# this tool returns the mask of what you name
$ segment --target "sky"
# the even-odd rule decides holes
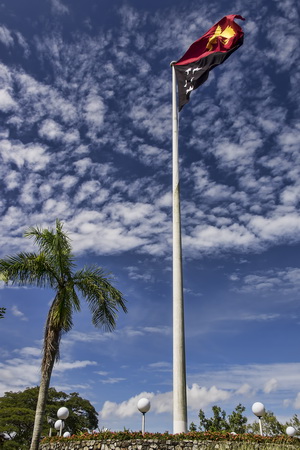
[[[296,0],[159,0],[84,0],[2,0],[0,4],[0,257],[34,249],[32,241],[22,236],[29,226],[54,227],[57,217],[70,237],[79,268],[95,263],[114,275],[114,284],[127,299],[128,315],[120,312],[115,333],[109,333],[93,328],[90,315],[83,299],[81,312],[75,315],[73,329],[62,338],[60,362],[54,368],[51,385],[66,392],[77,392],[92,402],[99,414],[99,428],[141,430],[141,415],[136,408],[139,398],[148,397],[152,406],[146,417],[146,430],[153,432],[172,431],[172,198],[171,61],[179,59],[193,42],[226,14],[241,14],[246,22],[238,21],[245,33],[244,44],[226,62],[212,71],[208,80],[191,95],[190,102],[181,110],[179,137],[188,406],[188,423],[199,423],[198,415],[200,407],[210,417],[212,405],[218,405],[229,414],[239,402],[246,407],[246,414],[252,422],[251,404],[259,400],[283,422],[300,413],[300,362],[298,351],[300,317],[299,288],[300,213],[299,28],[299,6]],[[6,317],[0,321],[0,395],[38,385],[44,323],[54,293],[47,289],[8,287],[0,285],[0,306],[7,308]]]

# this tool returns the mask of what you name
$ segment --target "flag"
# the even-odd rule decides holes
[[[174,64],[178,88],[179,106],[179,112],[185,104],[188,103],[191,91],[196,89],[207,80],[210,71],[216,66],[223,63],[230,55],[242,45],[244,34],[241,27],[233,21],[235,18],[245,20],[241,15],[228,15],[223,18],[211,28],[201,37],[191,45],[185,54]]]

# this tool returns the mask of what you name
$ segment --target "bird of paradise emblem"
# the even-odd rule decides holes
[[[222,30],[220,25],[218,25],[215,31],[213,36],[209,38],[206,47],[208,51],[212,51],[213,50],[213,46],[217,43],[219,38],[221,38],[223,44],[226,45],[229,41],[236,33],[232,27],[231,26],[227,26],[222,32]]]

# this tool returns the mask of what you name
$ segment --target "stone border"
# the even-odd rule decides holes
[[[262,443],[256,442],[221,441],[175,440],[161,440],[155,439],[118,440],[115,441],[111,440],[85,440],[75,441],[67,439],[50,443],[41,444],[40,450],[295,450],[296,446],[288,444]]]

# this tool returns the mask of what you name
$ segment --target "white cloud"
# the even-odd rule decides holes
[[[300,392],[298,392],[298,393],[295,400],[294,401],[294,405],[293,405],[295,409],[300,409]]]
[[[67,14],[69,13],[69,8],[60,0],[50,0],[53,12],[60,15]]]
[[[82,332],[74,330],[70,331],[67,336],[63,338],[63,341],[68,343],[68,345],[75,345],[76,342],[108,342],[123,341],[129,338],[140,338],[141,336],[162,335],[171,335],[171,328],[167,326],[156,326],[154,327],[146,326],[144,327],[138,327],[136,328],[128,327],[116,329],[113,333],[109,332],[102,332],[96,331],[86,332]]]
[[[231,397],[231,393],[225,390],[219,389],[215,386],[211,386],[210,388],[202,387],[195,383],[191,387],[187,392],[188,404],[191,409],[196,409],[203,408],[212,403],[217,403],[221,401],[227,400]]]
[[[17,106],[16,102],[13,99],[8,91],[4,89],[0,89],[0,110],[4,112],[9,112],[15,109]]]
[[[266,382],[264,387],[264,391],[267,395],[268,394],[278,389],[278,383],[276,378],[272,378]]]
[[[40,377],[40,360],[29,358],[28,356],[23,359],[19,358],[12,358],[8,360],[4,363],[0,363],[0,392],[2,396],[4,392],[12,390],[13,391],[22,390],[29,386],[34,386],[38,384]]]
[[[34,347],[25,347],[19,350],[17,350],[15,351],[21,355],[21,356],[26,357],[31,357],[31,356],[39,358],[41,357],[41,349]]]
[[[24,37],[19,31],[15,32],[16,38],[18,42],[18,43],[23,49],[25,58],[26,57],[28,57],[30,53],[30,48]]]
[[[131,266],[126,268],[127,272],[128,270],[128,275],[130,279],[137,280],[142,280],[146,282],[148,282],[153,281],[153,277],[150,273],[146,271],[144,267],[142,269],[134,266]]]
[[[249,273],[243,277],[241,275],[236,282],[234,288],[235,291],[244,293],[257,292],[266,295],[271,295],[275,292],[285,294],[290,294],[299,292],[300,284],[300,269],[296,267],[286,267],[288,268],[271,269],[250,274]]]
[[[95,94],[90,94],[87,98],[84,105],[85,117],[87,123],[92,129],[97,128],[98,132],[102,126],[104,122],[106,109],[102,98]]]
[[[4,362],[0,363],[0,395],[7,391],[16,391],[23,390],[27,387],[35,386],[39,384],[40,378],[41,348],[37,347],[25,347],[20,349],[16,349],[11,352],[18,355],[18,357],[12,358],[7,358]],[[98,363],[94,361],[84,360],[66,361],[62,360],[54,366],[53,374],[52,375],[54,380],[64,372],[77,369],[83,369],[90,366],[96,366]]]
[[[126,380],[126,378],[114,377],[116,378],[110,377],[109,378],[101,380],[100,381],[101,383],[106,384],[116,384]]]
[[[170,156],[169,152],[164,151],[163,149],[145,144],[143,144],[139,146],[139,151],[140,159],[145,165],[150,166],[154,166],[160,167],[164,165],[168,162],[169,162]]]
[[[112,416],[123,417],[129,417],[137,413],[137,404],[140,398],[146,397],[151,401],[154,395],[155,394],[147,392],[143,392],[138,395],[133,397],[126,401],[122,402],[118,404],[114,402],[109,401],[105,401],[102,409],[99,414],[102,419],[105,419]]]
[[[77,184],[78,180],[78,178],[74,176],[70,175],[66,175],[61,178],[60,183],[61,183],[63,187],[66,191],[70,189]]]
[[[161,361],[163,362],[158,362],[150,364],[147,366],[151,369],[162,371],[171,371],[172,369],[172,367],[170,363],[169,362],[165,362]]]
[[[84,360],[82,361],[75,361],[69,362],[59,361],[55,366],[55,370],[53,373],[54,375],[59,372],[64,372],[67,370],[71,370],[80,368],[84,368],[88,366],[92,366],[97,365],[97,362],[93,361]]]
[[[256,392],[260,392],[268,395],[269,402],[271,399],[272,393],[282,391],[283,393],[297,391],[297,372],[300,366],[300,363],[275,363],[271,364],[261,364],[227,365],[216,367],[205,366],[202,373],[188,375],[189,383],[196,383],[203,386],[207,385],[209,379],[209,386],[215,385],[222,390],[228,390],[235,394],[248,393],[252,390]]]
[[[23,312],[20,311],[16,305],[13,305],[11,309],[13,315],[16,317],[20,318],[20,320],[25,321],[29,320],[28,319]]]
[[[4,163],[14,163],[20,168],[25,165],[29,168],[34,171],[38,171],[44,169],[50,160],[50,156],[42,145],[38,144],[24,144],[19,141],[10,141],[6,139],[0,140],[1,157]]]
[[[53,120],[49,119],[47,119],[42,123],[40,128],[39,131],[40,136],[47,139],[52,140],[57,140],[62,138],[63,134],[61,127],[58,123]]]
[[[172,396],[172,392],[161,393],[143,392],[129,399],[118,404],[114,402],[108,401],[105,402],[102,409],[99,413],[101,418],[105,419],[109,417],[119,417],[124,418],[132,416],[137,413],[137,404],[140,398],[147,397],[151,402],[151,411],[155,413],[171,413],[173,403]],[[215,386],[209,388],[201,387],[193,383],[192,387],[187,389],[187,396],[189,408],[194,410],[199,410],[199,408],[203,408],[212,403],[227,400],[231,395],[230,393],[224,390],[217,389]]]
[[[14,41],[11,32],[4,26],[0,26],[0,42],[1,42],[6,46],[8,47],[14,44]]]

